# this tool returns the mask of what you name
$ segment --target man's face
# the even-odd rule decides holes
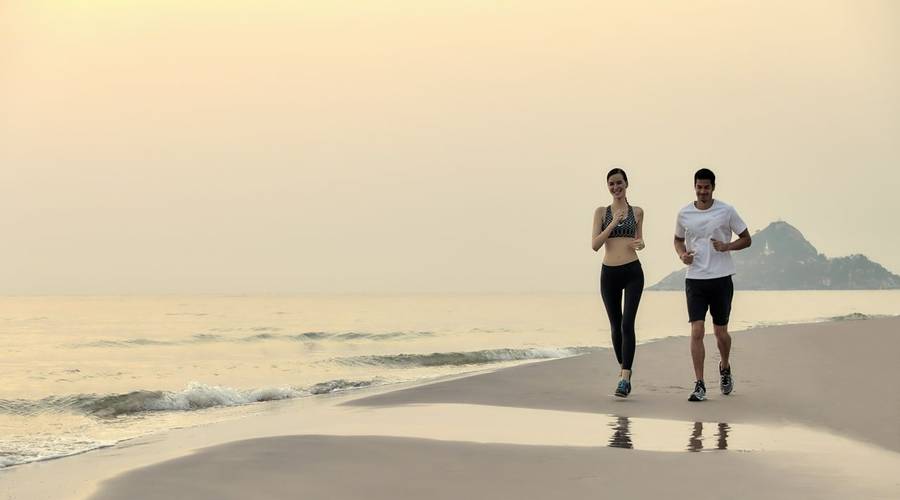
[[[695,181],[695,191],[698,202],[704,203],[708,203],[712,199],[712,195],[715,187],[710,180],[704,179],[699,179]]]

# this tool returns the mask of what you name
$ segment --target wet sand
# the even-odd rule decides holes
[[[900,494],[900,422],[900,366],[893,360],[900,347],[900,318],[764,328],[735,334],[734,344],[735,393],[726,397],[718,393],[714,337],[707,335],[707,384],[711,399],[703,403],[687,402],[692,380],[687,338],[672,338],[639,347],[635,365],[634,392],[626,401],[611,397],[616,369],[610,352],[534,364],[363,397],[311,411],[288,410],[231,423],[168,433],[140,446],[117,448],[0,474],[0,498],[186,499],[265,498],[568,498],[623,497],[638,498],[898,498]],[[45,486],[43,490],[25,487],[26,481]]]

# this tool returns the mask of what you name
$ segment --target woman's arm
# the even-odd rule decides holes
[[[608,238],[615,225],[615,213],[613,216],[613,220],[604,230],[602,226],[605,215],[606,207],[598,207],[595,212],[594,216],[592,236],[592,248],[595,252],[600,249]]]
[[[644,215],[644,211],[639,207],[633,207],[634,212],[636,221],[636,227],[635,238],[631,243],[631,247],[636,251],[644,250],[645,246],[642,235],[642,226]]]

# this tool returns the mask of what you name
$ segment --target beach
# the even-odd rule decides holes
[[[0,500],[511,499],[900,499],[900,233],[889,230],[898,211],[900,110],[900,2],[730,2],[702,0],[683,2],[298,2],[279,0],[220,2],[76,2],[9,0],[0,4],[5,119],[0,120],[1,273],[0,286]],[[705,377],[698,356],[700,323],[705,323]],[[726,323],[734,341],[714,334],[714,323]]]
[[[900,346],[900,318],[888,318],[758,328],[735,333],[732,360],[737,389],[729,397],[718,393],[714,336],[707,336],[706,380],[711,399],[700,404],[686,401],[692,381],[687,337],[674,337],[640,345],[635,365],[633,394],[625,400],[610,397],[617,369],[607,350],[559,360],[544,361],[428,383],[375,389],[306,400],[269,403],[265,410],[242,419],[169,431],[78,456],[14,467],[0,473],[0,498],[26,499],[287,498],[460,498],[580,498],[612,496],[690,498],[895,498],[900,496],[900,425],[900,393],[892,383],[900,377],[900,369],[893,359]]]

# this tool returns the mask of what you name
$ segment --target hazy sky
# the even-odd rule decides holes
[[[736,206],[753,231],[779,218],[794,224],[828,257],[861,252],[900,274],[900,3],[893,1],[722,1],[708,2],[492,1],[82,0],[3,0],[0,13],[0,293],[189,293],[593,291],[601,256],[589,250],[593,209],[609,202],[604,173],[613,166],[624,166],[631,180],[630,201],[645,208],[646,249],[641,255],[649,285],[679,266],[671,243],[676,210],[693,199],[692,172],[703,165],[719,174],[717,197]]]

